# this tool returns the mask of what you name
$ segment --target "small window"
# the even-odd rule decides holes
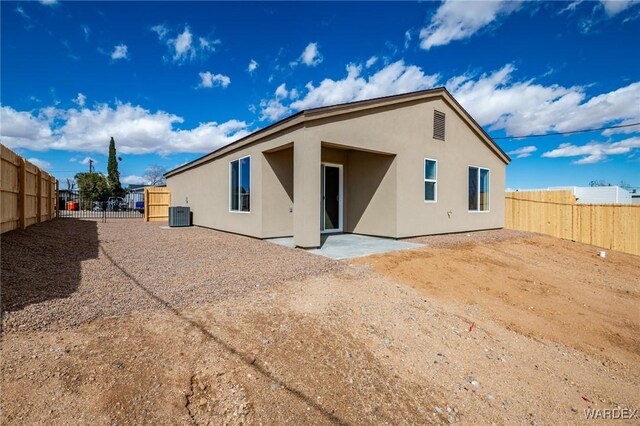
[[[469,166],[468,195],[468,207],[469,211],[489,211],[489,184],[490,170],[485,168]]]
[[[424,159],[424,202],[437,202],[437,160],[429,159]]]
[[[237,212],[250,212],[250,156],[247,156],[230,162],[230,211]]]
[[[434,109],[433,138],[444,141],[445,139],[445,113],[435,110]]]

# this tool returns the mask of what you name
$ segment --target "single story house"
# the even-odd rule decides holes
[[[500,228],[504,225],[505,171],[510,159],[444,87],[302,111],[166,173],[167,185],[172,190],[171,205],[191,207],[194,225],[266,239],[293,235],[296,246],[306,248],[321,246],[321,233],[342,232],[395,238]]]

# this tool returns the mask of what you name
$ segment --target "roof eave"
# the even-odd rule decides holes
[[[445,87],[437,87],[437,88],[378,98],[304,110],[256,131],[230,144],[217,149],[188,163],[171,170],[164,174],[166,178],[177,175],[190,169],[209,162],[226,153],[258,141],[275,133],[284,131],[297,125],[320,119],[368,109],[438,96],[442,96],[455,105],[469,121],[472,127],[476,128],[479,134],[502,160],[508,165],[511,159],[458,102]]]

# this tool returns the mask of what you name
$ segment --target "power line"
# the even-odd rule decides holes
[[[491,139],[497,140],[508,139],[516,139],[538,137],[543,137],[561,135],[580,133],[593,132],[603,130],[622,128],[636,126],[640,125],[640,122],[622,125],[609,126],[605,127],[590,129],[585,129],[570,131],[560,132],[556,132],[540,134],[525,135],[517,136],[495,137]]]

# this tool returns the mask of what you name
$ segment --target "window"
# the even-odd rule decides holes
[[[485,168],[469,166],[468,195],[468,207],[469,211],[489,211],[489,176],[490,170]]]
[[[434,115],[433,138],[438,139],[444,141],[445,139],[445,113],[435,110],[434,111]]]
[[[429,159],[424,159],[424,202],[437,202],[437,160]]]
[[[230,211],[235,212],[250,212],[250,156],[247,156],[230,162]]]

